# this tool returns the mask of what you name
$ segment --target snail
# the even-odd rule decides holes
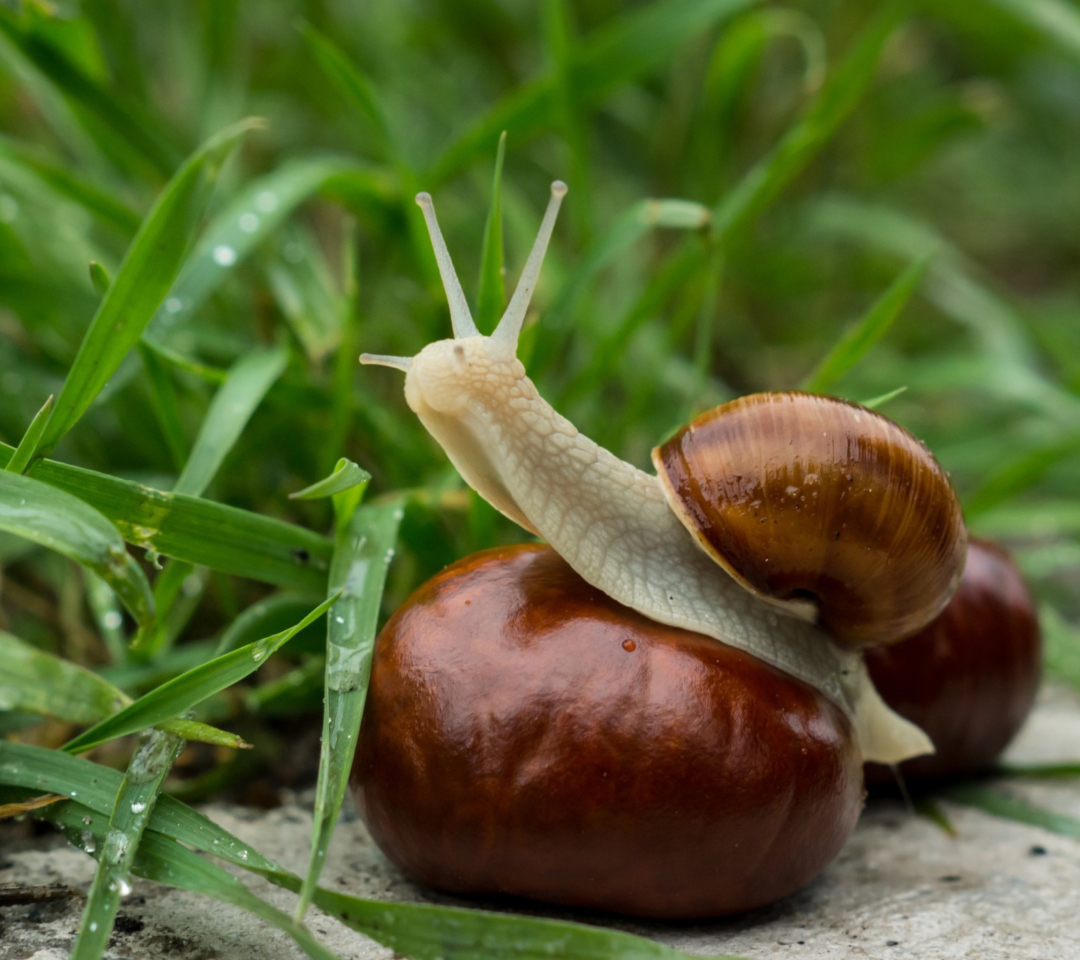
[[[418,194],[449,303],[454,338],[428,344],[413,358],[363,354],[360,361],[405,371],[405,399],[469,485],[501,513],[546,541],[584,580],[609,598],[657,623],[692,631],[743,651],[822,692],[850,719],[863,759],[892,764],[933,750],[927,735],[886,706],[871,682],[860,651],[867,645],[894,642],[931,621],[948,603],[962,572],[967,537],[957,499],[940,465],[916,439],[886,418],[853,404],[805,394],[763,394],[735,401],[695,420],[653,453],[658,475],[646,473],[590,441],[542,399],[516,356],[517,342],[566,187],[557,181],[520,281],[494,333],[483,337],[475,326],[427,193]]]
[[[823,694],[751,656],[707,637],[645,618],[587,584],[548,545],[522,544],[477,553],[452,565],[418,588],[387,622],[375,644],[370,685],[351,781],[364,821],[379,847],[411,880],[462,894],[510,894],[568,906],[671,919],[716,916],[765,905],[799,888],[832,861],[854,826],[862,807],[862,763],[847,716]]]
[[[866,652],[869,673],[887,703],[931,736],[936,753],[904,762],[899,769],[905,778],[942,777],[988,768],[1017,732],[1030,711],[1039,683],[1042,657],[1039,626],[1033,598],[1013,560],[1001,546],[973,536],[970,541],[961,585],[945,610],[920,632],[896,644]],[[892,770],[872,763],[866,770],[867,782],[893,781]]]

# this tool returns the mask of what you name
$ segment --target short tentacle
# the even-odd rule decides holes
[[[413,362],[413,358],[365,353],[360,355],[360,363],[366,365],[379,365],[393,368],[406,372],[411,368]]]
[[[416,195],[416,201],[422,210],[434,251],[449,305],[454,336],[459,339],[479,335],[479,331],[474,322],[437,220],[431,196],[426,191]]]
[[[567,184],[556,180],[551,187],[551,197],[536,239],[510,303],[491,339],[495,343],[515,353],[518,340],[533,292],[535,288],[561,203],[568,190]]]

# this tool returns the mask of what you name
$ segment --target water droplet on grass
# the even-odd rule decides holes
[[[260,219],[257,214],[250,212],[246,212],[239,217],[239,224],[241,231],[250,234],[256,232],[260,223]]]
[[[279,201],[277,195],[271,191],[262,191],[257,195],[255,203],[257,209],[264,213],[269,213],[277,209]]]
[[[223,267],[229,267],[236,263],[237,257],[235,249],[227,245],[218,245],[213,249],[212,256],[213,260],[219,265]]]

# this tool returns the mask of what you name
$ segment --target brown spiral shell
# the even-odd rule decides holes
[[[856,649],[895,642],[918,631],[945,608],[956,589],[963,570],[967,538],[959,502],[943,469],[920,441],[886,417],[854,403],[804,392],[750,394],[699,416],[653,452],[653,460],[672,508],[708,554],[752,592],[775,602],[813,601],[820,625],[845,647]]]

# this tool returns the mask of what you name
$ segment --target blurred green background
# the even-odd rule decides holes
[[[248,576],[189,541],[171,578],[135,550],[155,588],[163,630],[150,657],[131,657],[116,600],[69,560],[26,540],[0,534],[0,627],[38,648],[98,670],[135,694],[227,647],[294,623],[322,597],[320,578],[300,570],[333,526],[329,500],[289,500],[347,457],[372,473],[369,501],[403,490],[409,497],[383,610],[453,558],[524,535],[468,492],[404,403],[399,372],[356,366],[359,350],[408,355],[449,332],[448,312],[413,194],[428,189],[482,330],[498,315],[499,237],[489,235],[486,271],[481,262],[500,132],[507,131],[501,200],[507,286],[513,287],[556,177],[571,187],[535,300],[521,355],[543,395],[595,440],[643,467],[653,444],[693,413],[748,391],[798,388],[832,349],[856,359],[842,338],[902,276],[894,324],[864,327],[871,348],[849,369],[813,382],[826,392],[863,401],[903,389],[882,410],[924,439],[952,475],[974,530],[1005,540],[1016,552],[1044,608],[1051,670],[1080,684],[1080,177],[1080,7],[1068,0],[937,0],[933,3],[551,0],[417,0],[389,3],[324,0],[40,0],[0,5],[0,441],[15,447],[48,395],[59,393],[103,293],[155,198],[198,144],[244,116],[264,117],[222,169],[205,209],[168,234],[183,267],[144,308],[144,330],[49,458],[166,492],[175,489],[306,528],[280,541],[298,559],[297,576]],[[220,693],[199,716],[272,739],[273,716],[321,708],[323,631],[313,627],[240,695]],[[129,542],[140,544],[140,515],[109,514]],[[264,549],[239,527],[225,531],[238,554]]]

